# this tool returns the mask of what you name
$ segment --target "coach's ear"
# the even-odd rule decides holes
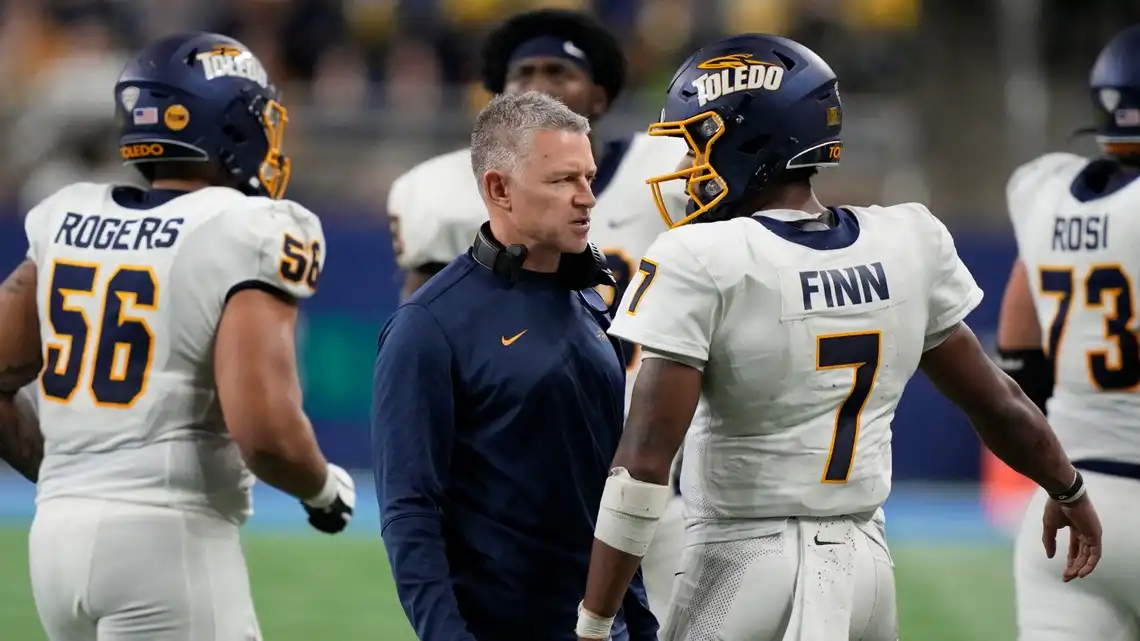
[[[502,210],[507,211],[511,211],[511,201],[508,184],[509,178],[505,172],[493,169],[489,169],[482,175],[482,185],[484,197],[489,203]]]
[[[590,100],[589,120],[593,121],[599,119],[608,111],[610,102],[608,93],[602,85],[595,84],[592,88]]]

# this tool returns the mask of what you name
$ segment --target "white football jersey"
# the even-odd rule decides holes
[[[396,179],[390,187],[387,203],[387,212],[396,260],[401,269],[408,270],[432,263],[446,264],[469,248],[480,225],[487,220],[487,214],[473,173],[469,148],[464,148],[435,157],[417,165]]]
[[[609,287],[599,288],[603,298],[610,304],[619,301],[625,288],[636,274],[639,260],[654,239],[667,228],[655,204],[647,178],[673,173],[687,152],[687,144],[679,139],[638,134],[626,139],[608,144],[598,163],[598,178],[595,184],[597,203],[592,212],[590,239],[605,253],[618,283],[617,291]],[[463,149],[433,158],[413,168],[394,182],[389,193],[388,210],[397,262],[402,269],[411,269],[429,263],[447,263],[469,248],[481,224],[487,220],[487,213],[471,168],[469,149]],[[687,199],[684,180],[663,183],[662,196],[671,211],[683,211]],[[627,391],[632,389],[633,376],[641,360],[635,349],[627,360]]]
[[[703,369],[703,395],[708,405],[707,417],[695,422],[686,439],[681,484],[687,517],[695,520],[697,537],[702,521],[848,515],[875,511],[886,499],[891,485],[891,424],[897,404],[925,349],[932,347],[979,303],[983,295],[957,254],[949,232],[923,205],[907,204],[889,207],[843,208],[835,228],[807,232],[798,225],[808,216],[802,212],[773,211],[728,221],[686,225],[660,235],[639,266],[640,277],[627,289],[610,333]],[[741,536],[753,525],[742,523]]]
[[[1008,205],[1021,260],[1025,263],[1046,350],[1055,361],[1055,388],[1047,405],[1048,417],[1067,453],[1073,459],[1104,458],[1140,463],[1140,392],[1140,347],[1137,340],[1140,293],[1140,182],[1133,181],[1097,199],[1072,186],[1090,160],[1070,153],[1050,153],[1015,170],[1007,186]]]
[[[252,478],[229,436],[220,410],[213,373],[213,340],[228,296],[245,287],[272,287],[301,300],[312,296],[324,258],[324,236],[317,216],[295,203],[247,196],[229,188],[211,187],[155,203],[148,208],[121,204],[113,198],[114,185],[82,183],[64,188],[33,209],[27,216],[28,257],[37,265],[39,315],[46,360],[36,399],[46,446],[36,500],[76,496],[212,511],[239,523],[249,515]]]

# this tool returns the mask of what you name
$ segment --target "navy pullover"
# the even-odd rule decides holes
[[[551,275],[523,271],[514,284],[478,264],[469,254],[457,258],[398,308],[381,333],[374,373],[372,423],[375,474],[383,537],[402,606],[421,641],[573,641],[578,604],[584,591],[594,527],[604,483],[619,441],[624,417],[624,371],[619,346],[606,335],[609,318],[586,303],[603,306],[595,291],[569,292]],[[614,640],[656,641],[657,623],[649,611],[639,573],[626,596],[612,635]]]

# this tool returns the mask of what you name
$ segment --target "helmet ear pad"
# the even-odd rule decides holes
[[[262,100],[248,92],[244,92],[226,106],[220,117],[220,132],[228,144],[214,151],[216,159],[222,170],[240,187],[256,188],[260,166],[254,167],[240,161],[245,158],[266,158],[271,148],[257,106]]]
[[[736,209],[730,206],[765,188],[791,170],[836,166],[839,162],[842,150],[840,104],[834,88],[836,83],[833,79],[809,95],[780,110],[752,109],[759,98],[751,94],[742,95],[738,104],[728,109],[724,117],[726,132],[712,148],[708,162],[725,181],[729,193],[710,214],[715,218],[731,217],[725,210]],[[812,132],[823,137],[812,140],[804,140],[794,135],[800,132]],[[824,130],[818,124],[829,120],[829,115],[837,124]],[[760,119],[761,114],[778,113],[776,118]]]

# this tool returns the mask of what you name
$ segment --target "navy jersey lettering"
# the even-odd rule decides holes
[[[156,217],[132,218],[126,219],[108,216],[90,215],[86,216],[69,212],[65,216],[58,229],[53,242],[82,249],[92,249],[114,251],[132,251],[170,248],[176,244],[184,221],[182,217],[166,219]]]
[[[1101,250],[1108,248],[1109,217],[1105,213],[1079,216],[1055,216],[1053,225],[1052,250],[1064,252]]]
[[[811,311],[821,304],[827,308],[839,308],[885,300],[889,300],[890,296],[886,274],[881,262],[854,266],[838,269],[799,271],[804,311]]]

